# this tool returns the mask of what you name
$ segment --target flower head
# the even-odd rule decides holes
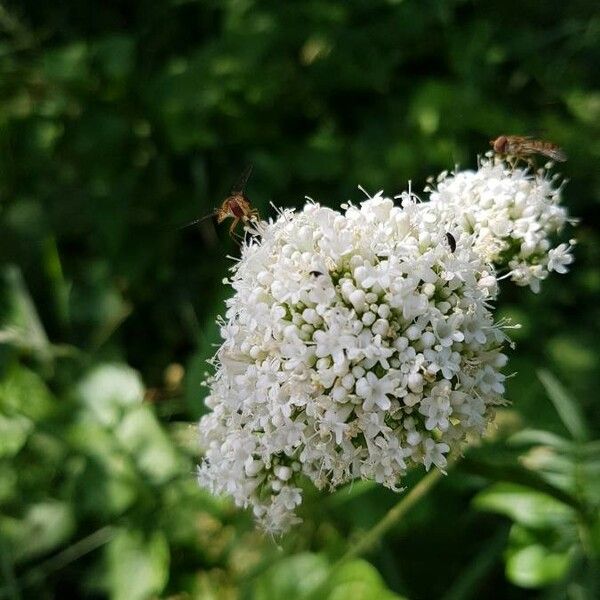
[[[442,178],[431,192],[429,206],[438,209],[452,228],[454,236],[472,236],[474,249],[483,259],[493,264],[499,269],[507,269],[507,274],[517,285],[528,286],[535,292],[539,291],[541,281],[545,279],[550,271],[565,273],[569,264],[573,261],[571,251],[573,243],[563,243],[552,249],[551,239],[562,230],[569,220],[566,209],[560,205],[562,187],[555,184],[556,179],[549,177],[547,171],[540,170],[532,174],[526,169],[512,167],[502,160],[492,157],[483,160],[476,171],[465,170]]]
[[[445,214],[432,204],[421,204],[405,193],[399,206],[380,194],[341,213],[309,202],[301,212],[283,211],[275,221],[256,224],[257,236],[247,242],[229,280],[235,293],[227,302],[226,320],[221,327],[222,339],[206,404],[212,411],[201,419],[199,429],[205,457],[199,468],[199,482],[216,493],[230,494],[239,506],[251,506],[257,519],[270,531],[282,531],[297,521],[295,510],[302,500],[300,481],[306,478],[319,488],[333,488],[357,478],[374,480],[396,490],[408,468],[419,465],[444,469],[449,451],[459,448],[468,435],[481,435],[492,415],[492,407],[502,401],[503,332],[494,323],[490,306],[497,292],[495,273],[467,234],[457,237],[456,248],[449,248],[446,235],[449,225]],[[557,253],[553,264],[566,264]]]

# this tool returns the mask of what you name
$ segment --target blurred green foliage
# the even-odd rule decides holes
[[[334,1],[182,0],[45,3],[23,0],[0,7],[0,598],[108,597],[134,600],[153,597],[229,599],[372,598],[597,598],[600,543],[600,420],[596,407],[600,378],[600,250],[597,215],[600,190],[600,12],[591,1],[343,0]],[[214,322],[226,293],[221,284],[236,248],[210,221],[181,232],[176,227],[211,211],[248,161],[256,165],[248,194],[264,216],[275,205],[299,206],[305,194],[332,206],[361,197],[355,185],[392,192],[423,187],[426,176],[456,165],[473,165],[491,137],[501,133],[539,133],[566,148],[566,203],[579,219],[577,263],[569,275],[546,282],[538,297],[522,289],[505,289],[499,311],[524,325],[516,331],[509,396],[514,405],[499,415],[497,431],[458,466],[367,558],[336,566],[334,560],[399,499],[392,492],[360,484],[324,499],[313,492],[306,502],[303,525],[277,544],[254,530],[249,516],[197,489],[193,472],[198,457],[193,422],[204,411],[202,380],[219,334]],[[545,370],[540,379],[531,375],[541,367],[557,375],[576,400]]]

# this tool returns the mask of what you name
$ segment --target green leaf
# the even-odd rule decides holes
[[[8,540],[12,550],[11,552],[16,561],[27,560],[46,553],[58,547],[67,541],[75,531],[75,520],[72,507],[66,503],[54,501],[35,504],[30,506],[22,519],[13,519],[6,517],[0,519],[0,528]]]
[[[514,434],[507,440],[509,444],[517,446],[526,445],[537,445],[548,446],[557,450],[564,451],[572,451],[576,448],[572,442],[562,437],[550,432],[542,430],[524,429]]]
[[[539,544],[534,544],[509,552],[506,561],[506,573],[509,580],[522,587],[530,588],[543,587],[562,580],[565,576],[571,564],[571,557],[569,552],[553,552]]]
[[[586,426],[583,415],[578,404],[566,391],[557,379],[550,372],[543,370],[539,370],[538,376],[563,423],[574,439],[578,441],[585,441],[589,439],[589,433]]]
[[[478,509],[502,514],[523,525],[535,528],[541,528],[551,525],[561,525],[574,522],[575,514],[573,509],[552,497],[545,494],[520,485],[504,483],[497,483],[482,491],[476,495],[473,501],[474,506]]]
[[[569,486],[563,487],[564,479],[560,484],[548,478],[548,473],[538,473],[528,468],[525,464],[521,466],[515,465],[514,460],[488,461],[479,461],[470,456],[466,456],[460,462],[459,468],[469,473],[484,477],[492,481],[500,481],[521,486],[530,491],[536,491],[555,499],[560,503],[570,506],[579,511],[584,510],[579,499],[570,493]],[[533,463],[531,456],[522,462]]]
[[[379,572],[367,561],[361,559],[357,559],[341,565],[333,570],[329,580],[328,589],[322,596],[328,600],[344,600],[348,598],[355,600],[400,600],[399,596],[387,589]]]
[[[116,434],[123,447],[129,452],[140,470],[155,484],[163,483],[179,472],[179,460],[173,443],[169,437],[164,433],[154,415],[147,406],[142,406],[129,412],[118,426]]]
[[[388,590],[381,576],[374,567],[362,559],[358,559],[335,566],[330,566],[324,555],[304,553],[289,557],[278,562],[264,573],[255,586],[253,600],[344,600],[348,598],[355,600],[400,600],[400,597]]]
[[[65,279],[64,272],[56,238],[54,235],[49,235],[44,239],[43,246],[43,266],[50,284],[58,319],[63,326],[67,326],[69,322],[69,294],[71,286]]]
[[[253,600],[293,600],[307,598],[326,580],[329,570],[326,558],[322,555],[317,554],[303,553],[286,558],[278,562],[261,576],[254,589]]]
[[[5,374],[0,383],[0,409],[6,416],[20,415],[28,418],[35,422],[39,421],[47,417],[52,411],[54,407],[54,400],[41,377],[34,372],[20,365],[14,364]]]
[[[33,428],[33,423],[27,418],[21,415],[16,415],[10,419],[0,413],[0,458],[13,456],[19,452]]]
[[[107,426],[114,426],[129,409],[140,404],[143,399],[144,389],[140,376],[134,369],[122,364],[104,364],[94,368],[79,384],[77,388],[77,397],[96,418],[99,422]]]
[[[12,265],[3,269],[1,277],[2,286],[6,288],[6,295],[7,305],[4,309],[3,320],[5,324],[0,331],[0,342],[9,342],[26,351],[33,353],[42,361],[49,361],[52,357],[52,348],[33,301],[27,288],[20,269]]]
[[[112,431],[95,422],[81,421],[70,428],[68,438],[77,453],[85,458],[82,471],[78,475],[75,482],[77,495],[78,510],[103,518],[120,514],[134,502],[141,483],[140,479],[136,474],[134,466],[120,447]]]
[[[109,543],[106,549],[106,556],[108,568],[108,586],[110,597],[114,600],[143,600],[160,593],[166,584],[169,572],[169,548],[164,534],[159,531],[155,531],[148,536],[139,531],[121,529]]]

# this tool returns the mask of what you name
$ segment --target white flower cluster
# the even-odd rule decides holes
[[[474,250],[487,261],[494,264],[500,270],[507,270],[506,276],[518,285],[529,286],[535,292],[539,291],[541,282],[552,270],[562,274],[573,261],[571,250],[574,241],[552,247],[550,238],[561,231],[569,220],[566,209],[560,205],[561,188],[543,169],[532,174],[528,169],[514,168],[498,158],[492,156],[483,160],[477,171],[461,171],[449,176],[442,174],[430,196],[430,203],[436,206],[456,235],[473,235]]]
[[[358,206],[343,206],[343,213],[309,202],[301,212],[283,211],[275,221],[256,223],[256,235],[247,241],[229,282],[235,290],[220,328],[223,342],[217,354],[206,405],[212,410],[200,420],[200,436],[205,455],[199,470],[199,483],[216,493],[230,494],[239,506],[251,506],[258,521],[270,532],[282,532],[298,520],[294,512],[302,500],[302,481],[310,480],[318,489],[332,489],[353,479],[371,479],[397,491],[405,471],[415,465],[445,469],[449,452],[458,452],[468,436],[481,436],[493,415],[493,406],[503,402],[506,357],[501,350],[506,337],[492,316],[492,304],[498,293],[496,268],[508,267],[514,281],[536,288],[551,269],[562,273],[572,259],[566,244],[551,250],[548,236],[562,227],[568,217],[558,204],[559,192],[550,181],[491,159],[482,163],[479,169],[442,177],[427,203],[405,193],[394,201],[379,194]]]
[[[300,476],[308,477],[318,488],[333,488],[355,478],[372,479],[396,490],[408,466],[419,464],[444,468],[447,454],[471,433],[481,435],[491,415],[491,407],[502,401],[504,375],[499,370],[507,360],[500,350],[505,336],[494,324],[489,305],[497,290],[495,275],[468,244],[459,243],[453,252],[446,237],[446,225],[436,212],[406,196],[400,208],[389,199],[377,196],[358,207],[349,206],[344,214],[309,203],[301,213],[284,212],[276,222],[260,226],[261,240],[245,247],[231,282],[236,294],[228,302],[227,321],[222,326],[223,343],[218,353],[217,368],[206,403],[212,410],[200,423],[201,438],[207,454],[199,470],[200,482],[215,492],[231,494],[239,505],[252,505],[256,516],[270,531],[281,531],[294,522],[293,510],[301,501]]]

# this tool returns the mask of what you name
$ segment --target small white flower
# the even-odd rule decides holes
[[[423,399],[420,404],[419,409],[420,413],[427,417],[425,424],[426,430],[431,431],[437,427],[442,431],[447,431],[449,424],[449,420],[448,419],[452,411],[451,410],[449,398],[429,396]]]
[[[567,266],[571,264],[574,259],[571,253],[571,246],[567,244],[563,243],[555,248],[549,250],[548,255],[548,270],[557,272],[563,274],[567,272]]]
[[[398,382],[387,375],[380,379],[372,372],[368,372],[365,377],[359,379],[356,383],[356,392],[364,401],[363,407],[365,411],[369,411],[376,405],[383,410],[390,409],[391,403],[387,394],[392,394]]]
[[[447,460],[445,454],[449,452],[450,448],[448,444],[444,443],[436,443],[432,438],[428,437],[423,441],[423,453],[424,451],[423,463],[427,471],[429,470],[432,464],[442,470],[447,466]]]

